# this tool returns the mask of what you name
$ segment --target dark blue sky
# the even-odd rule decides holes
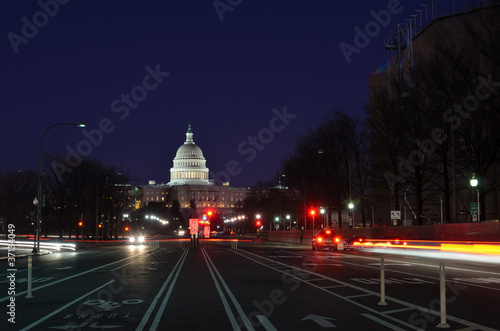
[[[338,107],[349,113],[363,115],[363,104],[367,97],[368,77],[389,59],[390,53],[384,49],[384,41],[397,23],[403,22],[420,7],[420,2],[404,0],[362,1],[229,1],[236,5],[219,15],[212,1],[68,1],[43,0],[45,11],[37,1],[8,0],[0,3],[1,44],[1,76],[0,169],[37,169],[41,136],[46,128],[55,123],[85,121],[94,142],[77,127],[55,127],[48,133],[44,145],[44,152],[66,155],[69,148],[129,171],[138,178],[137,184],[146,184],[149,179],[167,182],[177,148],[184,142],[187,125],[191,122],[195,141],[202,149],[210,170],[216,173],[237,162],[239,173],[229,177],[232,186],[250,186],[259,180],[271,179],[286,156],[293,152],[297,135],[316,126],[328,111]],[[370,11],[387,10],[388,5],[395,5],[398,13],[391,15],[389,24],[374,31],[370,41],[347,61],[339,45],[344,42],[354,46],[355,26],[363,30],[368,22],[376,22]],[[257,136],[257,143],[252,148],[249,136]],[[228,1],[217,1],[220,6]]]

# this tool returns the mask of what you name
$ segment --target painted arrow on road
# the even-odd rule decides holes
[[[308,315],[302,319],[302,321],[307,320],[311,320],[318,324],[320,326],[324,328],[332,328],[337,326],[327,320],[337,320],[334,318],[327,317],[311,314],[310,314]]]
[[[83,322],[82,324],[78,325],[73,325],[69,324],[61,326],[55,326],[49,327],[47,328],[54,329],[68,330],[73,329],[79,329],[87,326],[89,322]],[[107,329],[112,328],[120,328],[124,326],[120,325],[98,325],[98,322],[94,322],[88,326],[91,328]]]

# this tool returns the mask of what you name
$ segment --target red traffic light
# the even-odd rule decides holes
[[[129,231],[129,227],[125,227],[125,231]]]
[[[83,222],[80,221],[78,224],[81,228],[83,226]]]
[[[261,221],[257,221],[256,224],[256,226],[261,226]]]
[[[98,228],[102,228],[102,224],[98,224]]]
[[[316,214],[315,213],[315,210],[311,210],[310,213],[312,215]]]
[[[208,211],[207,214],[208,216],[212,216],[212,211]]]

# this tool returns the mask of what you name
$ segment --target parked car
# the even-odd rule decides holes
[[[362,236],[351,236],[344,241],[343,246],[343,250],[353,250],[359,247],[361,247],[366,246],[370,244],[370,242],[368,242],[366,237]]]
[[[318,250],[327,248],[331,250],[337,251],[338,247],[339,238],[332,229],[323,229],[316,233],[312,240],[312,250],[318,249]]]

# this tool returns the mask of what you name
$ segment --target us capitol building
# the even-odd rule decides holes
[[[172,202],[176,200],[180,203],[180,208],[190,208],[192,200],[198,208],[219,208],[222,214],[236,207],[240,206],[248,190],[247,188],[238,188],[230,187],[229,183],[225,183],[221,186],[216,185],[213,181],[209,179],[209,170],[206,166],[206,161],[200,147],[196,145],[193,139],[193,134],[190,123],[186,135],[186,141],[178,149],[175,157],[173,160],[173,166],[170,170],[170,181],[166,184],[157,184],[156,181],[151,180],[148,185],[143,186],[143,195],[142,202],[144,206],[152,202],[164,203],[167,207],[172,207]]]

